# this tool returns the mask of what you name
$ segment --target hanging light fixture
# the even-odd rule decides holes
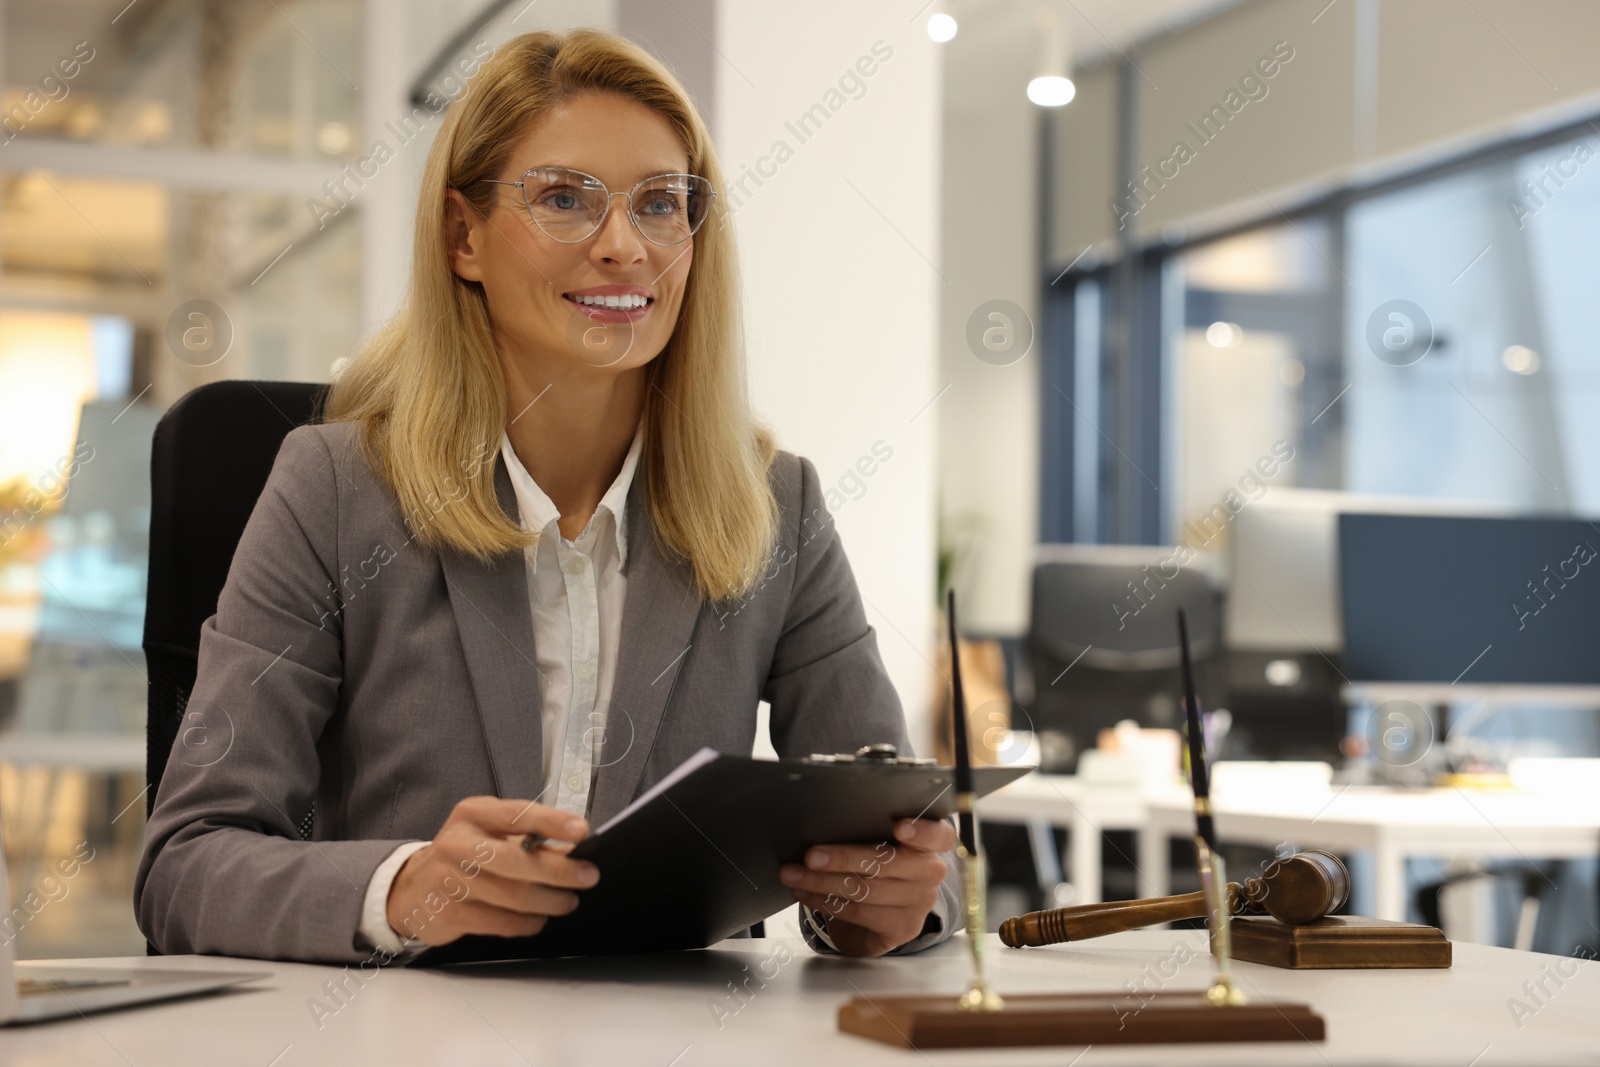
[[[1034,104],[1046,107],[1060,107],[1074,99],[1076,88],[1070,76],[1067,31],[1064,19],[1053,1],[1036,5],[1036,11],[1040,27],[1039,62],[1036,75],[1028,84],[1027,95]]]

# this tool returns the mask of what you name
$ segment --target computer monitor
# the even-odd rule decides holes
[[[1318,490],[1277,488],[1243,508],[1234,519],[1229,542],[1225,634],[1229,649],[1283,653],[1293,651],[1319,653],[1336,659],[1343,647],[1343,626],[1340,613],[1337,518],[1344,512],[1431,515],[1510,515],[1509,509],[1473,502]]]
[[[1347,676],[1356,683],[1417,683],[1441,688],[1458,686],[1600,687],[1600,522],[1576,518],[1341,514],[1338,519],[1340,588]]]
[[[1242,758],[1339,760],[1348,722],[1344,693],[1343,632],[1339,598],[1338,515],[1347,511],[1460,514],[1483,513],[1485,506],[1468,502],[1277,487],[1236,515],[1230,532],[1225,627],[1227,646],[1227,705],[1234,719],[1222,756]]]

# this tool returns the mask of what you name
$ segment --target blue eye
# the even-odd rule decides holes
[[[652,215],[656,217],[665,217],[675,214],[679,211],[679,206],[675,198],[666,194],[659,194],[650,198],[645,204],[640,212],[641,215]]]
[[[541,195],[538,202],[540,206],[545,206],[560,211],[568,211],[577,209],[582,206],[581,197],[571,189],[561,188],[547,191]]]

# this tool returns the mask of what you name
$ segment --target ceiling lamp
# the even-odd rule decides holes
[[[1060,12],[1053,3],[1041,3],[1036,9],[1040,26],[1039,64],[1036,75],[1028,84],[1027,96],[1034,104],[1046,107],[1058,107],[1067,104],[1074,98],[1076,90],[1070,75],[1067,34],[1065,23]]]

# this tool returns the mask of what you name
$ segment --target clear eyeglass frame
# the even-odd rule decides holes
[[[627,215],[635,229],[645,238],[658,246],[673,247],[693,237],[709,215],[711,202],[717,194],[708,181],[701,176],[687,173],[671,172],[650,176],[640,180],[628,191],[613,192],[598,178],[574,168],[546,166],[529,168],[518,181],[482,179],[491,184],[499,184],[518,188],[530,218],[545,235],[560,243],[577,244],[587,240],[600,230],[609,216],[612,198],[618,195],[624,196],[627,202]],[[592,184],[604,193],[605,207],[589,232],[575,238],[563,238],[549,232],[539,220],[528,197],[528,178],[539,171],[558,171],[570,174]],[[703,184],[706,197],[705,205],[698,218],[692,219],[687,233],[677,241],[665,242],[656,239],[646,231],[633,207],[633,197],[643,186],[664,178],[691,178]]]

